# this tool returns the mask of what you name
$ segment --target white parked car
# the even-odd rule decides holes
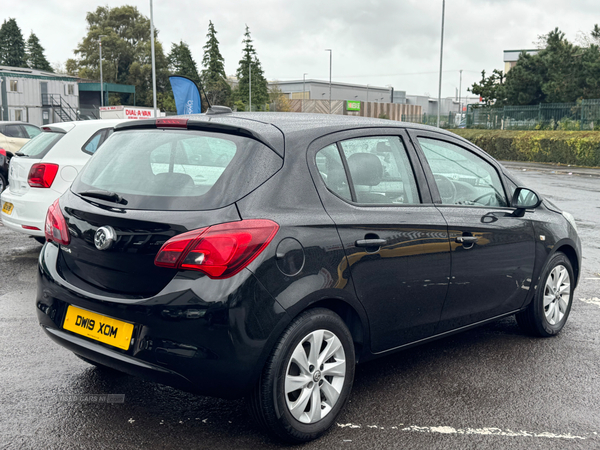
[[[44,239],[44,225],[48,207],[67,190],[79,172],[100,145],[112,134],[114,126],[125,121],[125,118],[116,120],[102,120],[67,122],[53,124],[42,127],[43,132],[25,144],[10,161],[9,174],[9,187],[0,195],[2,207],[0,217],[5,226],[34,237],[42,243]]]

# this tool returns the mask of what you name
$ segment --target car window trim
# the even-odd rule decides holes
[[[470,143],[445,134],[427,130],[413,129],[407,129],[408,133],[417,151],[417,155],[427,177],[434,203],[439,207],[449,207],[484,208],[488,209],[493,207],[482,205],[451,205],[443,204],[432,171],[420,145],[418,139],[420,137],[447,142],[460,147],[483,160],[492,166],[496,172],[500,180],[508,206],[494,206],[493,208],[508,210],[514,210],[515,208],[511,207],[504,172],[499,163],[490,156]]]
[[[358,128],[350,130],[345,130],[333,133],[317,138],[308,145],[307,158],[310,172],[314,183],[321,183],[324,189],[345,203],[356,207],[375,208],[396,208],[429,206],[433,204],[431,193],[428,182],[414,146],[406,128],[402,127],[378,127],[376,128]],[[341,152],[339,143],[343,141],[360,138],[376,137],[378,136],[394,136],[400,138],[407,155],[415,181],[419,197],[421,203],[401,204],[388,203],[382,204],[366,203],[360,203],[342,198],[334,192],[329,189],[319,174],[316,164],[316,156],[319,151],[334,143]],[[346,159],[342,151],[341,155],[348,182],[351,183]],[[355,195],[351,198],[356,199]]]

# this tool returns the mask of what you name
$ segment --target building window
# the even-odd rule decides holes
[[[68,95],[74,95],[74,84],[69,84],[65,85],[65,94]]]
[[[16,110],[14,111],[15,115],[15,121],[22,121],[22,110]]]
[[[16,80],[10,80],[10,91],[13,92],[18,92],[18,81]]]

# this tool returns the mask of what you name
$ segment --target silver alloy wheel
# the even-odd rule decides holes
[[[561,321],[565,314],[571,301],[570,286],[570,277],[567,268],[560,264],[552,269],[546,280],[544,291],[543,305],[546,318],[549,324],[555,325]]]
[[[346,359],[343,346],[339,338],[331,331],[322,329],[313,331],[302,339],[293,352],[287,367],[285,375],[285,398],[287,407],[294,418],[303,423],[311,424],[320,420],[330,412],[337,402],[341,393],[346,375]]]

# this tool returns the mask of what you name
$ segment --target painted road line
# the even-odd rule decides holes
[[[586,303],[595,305],[599,307],[600,307],[600,298],[596,297],[591,297],[593,298],[580,298],[579,300]]]
[[[515,431],[508,429],[504,430],[497,428],[455,428],[447,426],[438,426],[426,427],[413,425],[407,426],[400,424],[397,426],[382,427],[377,425],[367,425],[363,427],[362,425],[349,423],[345,424],[338,423],[337,426],[341,428],[346,428],[357,429],[364,428],[386,430],[396,430],[406,432],[435,433],[440,434],[469,435],[497,436],[510,437],[525,437],[544,438],[557,439],[580,440],[585,440],[586,437],[569,434],[559,434],[548,432],[530,432],[521,430]]]

